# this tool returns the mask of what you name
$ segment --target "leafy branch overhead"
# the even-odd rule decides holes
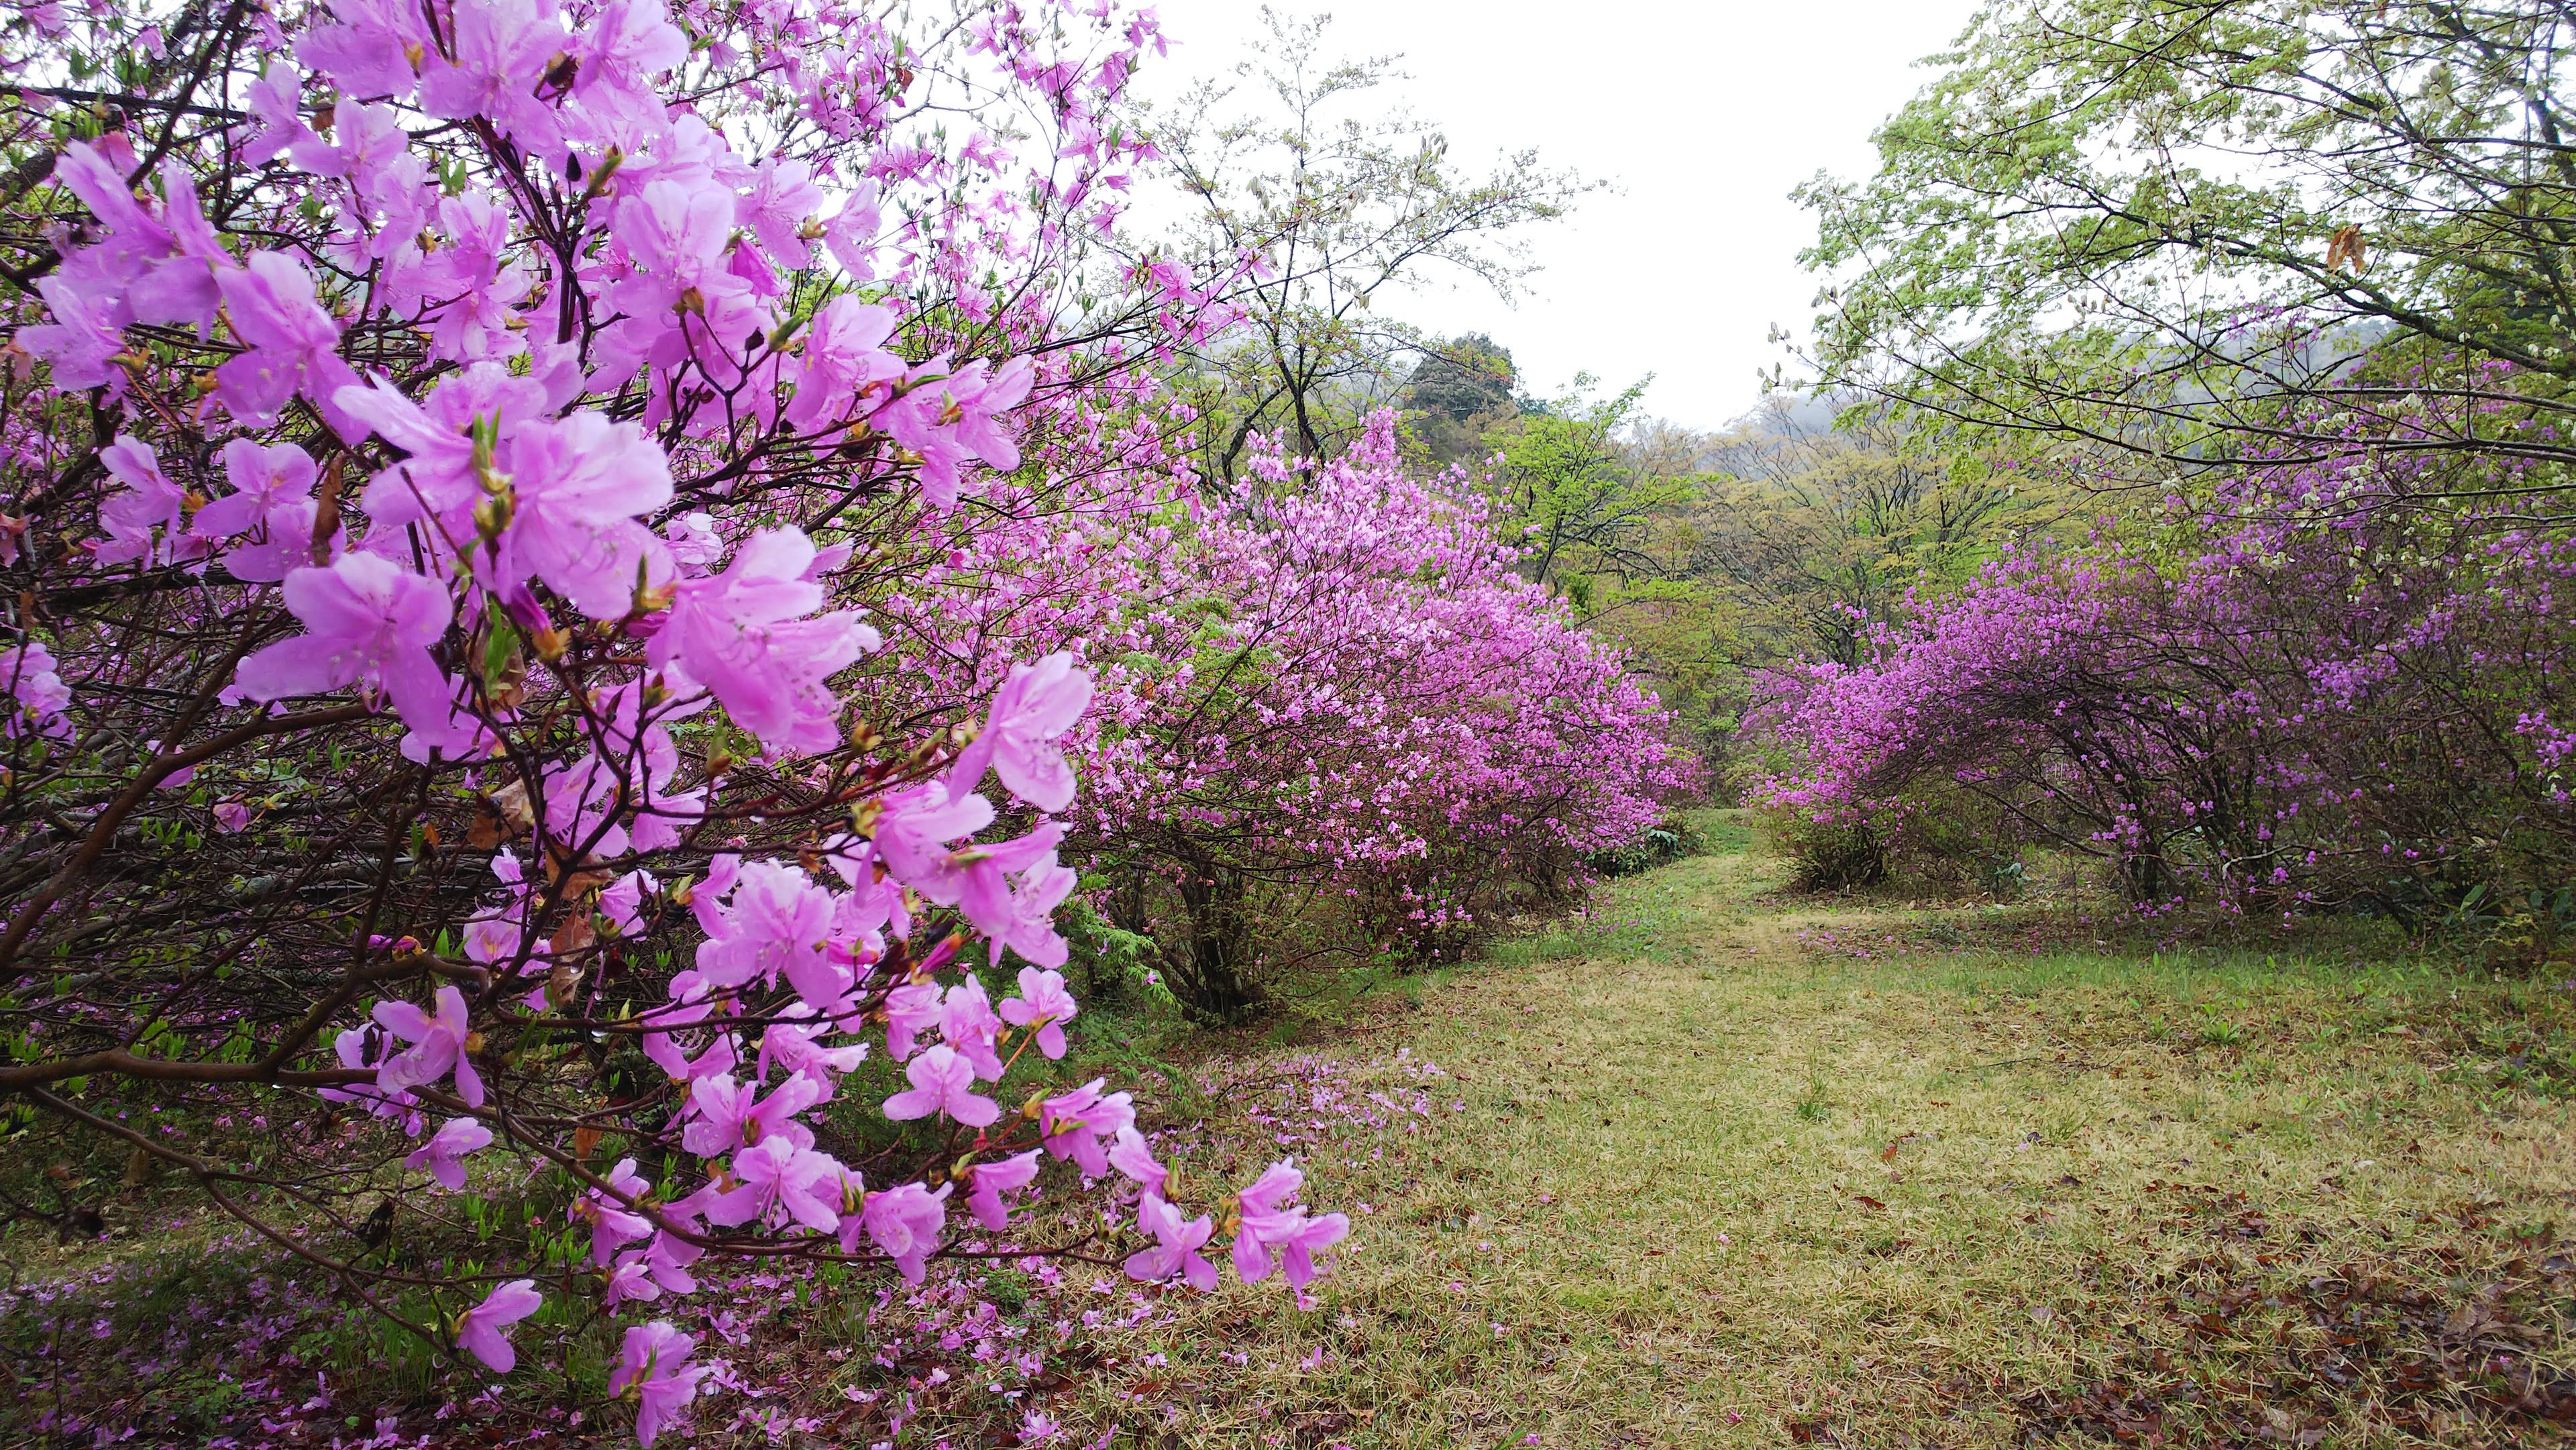
[[[2330,398],[2393,420],[2417,365],[2434,385],[2563,417],[2576,371],[2576,175],[2565,140],[2571,99],[2561,64],[2576,19],[2543,0],[2334,0],[2007,1],[1981,9],[1928,87],[1879,131],[1880,171],[1864,181],[1819,178],[1799,190],[1820,228],[1806,259],[1822,276],[1813,362],[1826,385],[1869,390],[1987,430],[2155,459],[2223,457],[2260,438],[2314,457],[2324,445],[2273,405],[2283,397]],[[2388,444],[2565,462],[2576,456],[2554,434],[2507,429],[2489,412],[2447,418],[2447,431]],[[2490,361],[2513,370],[2509,383],[2481,369]]]

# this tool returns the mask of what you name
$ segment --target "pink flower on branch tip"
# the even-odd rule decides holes
[[[656,669],[678,669],[713,693],[733,719],[774,751],[822,752],[838,745],[840,702],[827,679],[879,645],[878,633],[848,610],[814,616],[825,600],[822,584],[807,576],[818,550],[803,532],[791,528],[759,531],[745,544],[725,572],[712,578],[679,580],[669,619],[648,644],[648,660]]]
[[[496,1286],[482,1303],[464,1313],[458,1323],[456,1343],[496,1373],[508,1373],[515,1367],[516,1355],[508,1337],[509,1328],[536,1311],[543,1302],[531,1279],[518,1279]]]
[[[227,319],[248,349],[215,368],[217,395],[238,418],[254,425],[267,425],[300,393],[313,400],[333,429],[346,437],[362,436],[364,431],[336,402],[339,389],[357,384],[355,373],[337,354],[341,326],[319,303],[312,276],[302,263],[280,252],[255,252],[241,266],[216,273]]]
[[[755,1221],[766,1224],[791,1221],[822,1234],[839,1227],[838,1203],[846,1171],[836,1159],[775,1135],[732,1155],[732,1171],[743,1185],[709,1208],[709,1220],[726,1226]]]
[[[425,1143],[406,1158],[405,1167],[428,1172],[433,1179],[451,1191],[462,1191],[467,1183],[462,1159],[492,1142],[494,1134],[478,1120],[471,1118],[455,1118],[447,1121]]]
[[[277,582],[293,569],[310,563],[318,506],[312,496],[318,472],[310,455],[293,444],[265,446],[248,439],[234,439],[220,455],[233,492],[202,507],[189,522],[189,535],[208,544],[242,538],[223,558],[225,570],[245,582]],[[343,530],[337,539],[325,541],[335,554],[346,536]]]
[[[623,1340],[619,1364],[608,1385],[611,1396],[623,1398],[631,1389],[638,1402],[637,1437],[648,1448],[663,1429],[685,1418],[710,1367],[689,1363],[698,1342],[665,1320],[628,1328]]]
[[[16,705],[0,726],[0,737],[15,738],[30,732],[60,738],[71,734],[70,723],[62,714],[71,701],[70,691],[58,674],[58,662],[44,643],[34,642],[0,649],[0,690],[5,690]]]
[[[477,550],[476,561],[504,597],[534,576],[595,619],[620,619],[638,604],[638,589],[669,585],[674,571],[666,543],[637,518],[670,502],[673,491],[666,455],[638,426],[584,410],[560,421],[531,423],[516,429],[508,444],[510,514],[491,551]]]
[[[988,766],[998,772],[1004,785],[1017,797],[1042,811],[1059,812],[1072,804],[1076,781],[1061,749],[1054,743],[1079,720],[1094,695],[1093,681],[1068,652],[1056,652],[1033,664],[1014,665],[994,698],[981,732],[958,756],[947,776],[951,795],[962,796],[976,788]]]
[[[474,736],[470,721],[459,721],[448,679],[429,654],[453,618],[450,597],[437,583],[372,553],[347,553],[327,567],[302,567],[287,574],[283,592],[288,609],[306,628],[307,634],[266,646],[240,662],[234,681],[246,697],[263,701],[326,693],[354,684],[383,692],[414,734],[405,748],[459,749]]]
[[[997,1047],[1004,1020],[995,1012],[981,981],[969,973],[964,979],[948,988],[943,1000],[940,1027],[943,1042],[971,1064],[979,1078],[998,1082],[1004,1071]]]
[[[844,1250],[853,1248],[853,1226],[861,1229],[893,1261],[906,1281],[917,1285],[925,1280],[927,1255],[936,1250],[945,1221],[946,1201],[954,1189],[953,1183],[943,1184],[934,1194],[918,1183],[907,1183],[886,1191],[867,1194],[861,1215],[843,1222]]]
[[[1105,1079],[1094,1079],[1089,1083],[1041,1101],[1041,1144],[1057,1159],[1072,1158],[1087,1176],[1103,1177],[1111,1171],[1103,1144],[1134,1124],[1135,1116],[1130,1095],[1124,1092],[1102,1094]]]
[[[1027,835],[1005,842],[952,844],[991,823],[993,808],[980,796],[952,797],[939,782],[886,796],[887,810],[876,826],[876,848],[892,876],[934,904],[955,907],[979,933],[1028,941],[1042,955],[1048,950],[1034,939],[1037,930],[1051,931],[1043,921],[1023,921],[1036,902],[1052,893],[1047,910],[1063,896],[1054,877],[1054,851],[1065,832],[1056,822],[1043,821]],[[1021,889],[1015,893],[1010,881],[1021,877]]]
[[[828,1091],[824,1083],[809,1073],[791,1074],[763,1098],[757,1082],[740,1082],[726,1073],[695,1079],[686,1110],[693,1117],[683,1132],[683,1147],[699,1156],[713,1158],[779,1135],[799,1147],[812,1147],[812,1132],[795,1118],[826,1098]]]
[[[605,1266],[622,1244],[649,1236],[655,1231],[649,1218],[638,1207],[651,1185],[638,1172],[635,1158],[620,1159],[604,1177],[610,1192],[593,1185],[568,1210],[567,1219],[577,1222],[585,1218],[592,1222],[592,1265]]]
[[[202,544],[187,537],[183,524],[186,494],[163,470],[154,449],[135,436],[121,433],[98,457],[109,475],[125,486],[101,499],[98,522],[107,537],[93,546],[91,555],[101,564],[143,563],[150,566],[202,551]]]
[[[999,1016],[1011,1025],[1024,1029],[1034,1029],[1039,1050],[1049,1059],[1061,1059],[1067,1048],[1061,1025],[1078,1015],[1078,1006],[1059,971],[1023,967],[1018,976],[1020,996],[999,1003]]]
[[[1168,1169],[1156,1159],[1143,1135],[1131,1125],[1119,1128],[1106,1155],[1110,1167],[1140,1185],[1147,1194],[1157,1197],[1164,1195],[1168,1181]]]
[[[1337,1213],[1311,1217],[1295,1203],[1304,1177],[1290,1160],[1269,1166],[1255,1183],[1238,1195],[1239,1226],[1231,1254],[1239,1276],[1247,1283],[1259,1282],[1277,1265],[1294,1290],[1302,1291],[1318,1273],[1312,1256],[1340,1241],[1349,1232],[1347,1216]]]
[[[999,1233],[1007,1227],[1008,1211],[1002,1195],[1019,1192],[1035,1180],[1043,1160],[1041,1150],[1031,1149],[996,1162],[975,1164],[971,1170],[972,1184],[967,1203],[978,1221],[988,1230]]]
[[[453,1072],[457,1096],[470,1106],[480,1107],[484,1100],[484,1088],[467,1051],[472,1034],[463,997],[455,986],[440,986],[435,995],[436,1012],[425,1012],[412,1002],[382,1001],[373,1008],[373,1018],[398,1040],[412,1045],[386,1060],[376,1074],[379,1087],[391,1091],[431,1085]]]
[[[911,1056],[918,1035],[937,1026],[946,1015],[942,990],[933,982],[912,982],[894,988],[889,994],[885,1006],[888,1054],[898,1060]]]
[[[1206,1244],[1213,1232],[1212,1219],[1205,1214],[1194,1220],[1184,1220],[1177,1209],[1160,1197],[1149,1193],[1138,1202],[1138,1226],[1156,1238],[1156,1245],[1129,1256],[1123,1266],[1130,1277],[1143,1282],[1163,1282],[1178,1277],[1202,1292],[1214,1290],[1218,1281],[1217,1269],[1197,1251]]]
[[[966,1127],[985,1127],[999,1118],[999,1107],[994,1101],[972,1092],[976,1077],[974,1065],[948,1045],[940,1044],[926,1049],[906,1065],[907,1076],[913,1087],[888,1097],[882,1106],[886,1117],[898,1121],[909,1121],[942,1113]]]

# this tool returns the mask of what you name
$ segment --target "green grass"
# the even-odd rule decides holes
[[[2576,1400],[2567,1366],[2576,1272],[2558,1241],[2576,1185],[2564,1092],[2576,1020],[2563,989],[2470,977],[2360,929],[2253,947],[2181,949],[2092,926],[2075,907],[1945,908],[1790,899],[1738,833],[1725,850],[1622,882],[1595,923],[1519,942],[1359,1019],[1338,1056],[1383,1063],[1400,1047],[1454,1071],[1425,1132],[1388,1137],[1382,1159],[1325,1155],[1308,1198],[1370,1209],[1309,1314],[1265,1286],[1164,1301],[1177,1318],[1139,1331],[1084,1397],[1076,1421],[1126,1426],[1133,1444],[1396,1447],[1538,1445],[2015,1444],[2033,1438],[2352,1445],[2539,1443]]]

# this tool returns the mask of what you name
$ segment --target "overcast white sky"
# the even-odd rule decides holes
[[[1531,295],[1508,309],[1479,287],[1439,284],[1392,311],[1444,334],[1483,329],[1512,350],[1527,389],[1552,395],[1583,370],[1616,387],[1653,372],[1647,411],[1694,426],[1718,427],[1758,401],[1757,370],[1780,356],[1764,339],[1773,324],[1803,329],[1816,283],[1794,261],[1812,226],[1786,193],[1819,170],[1855,177],[1875,166],[1869,133],[1927,79],[1912,62],[1947,45],[1971,14],[1974,0],[1580,0],[1388,0],[1336,6],[1312,1],[1283,9],[1331,12],[1335,55],[1399,53],[1410,80],[1383,92],[1444,129],[1462,166],[1533,145],[1544,162],[1618,184],[1533,234]],[[1261,30],[1257,0],[1154,0],[1175,45],[1169,60],[1140,78],[1148,96],[1172,95],[1187,78],[1227,71]]]

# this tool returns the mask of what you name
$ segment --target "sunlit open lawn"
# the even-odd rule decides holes
[[[2567,1320],[2576,1307],[2567,1093],[2576,1087],[2567,983],[2507,983],[2409,956],[2393,932],[2181,950],[2079,919],[2073,906],[1839,902],[1781,895],[1774,863],[1739,848],[1629,880],[1593,929],[1506,946],[1494,962],[1392,992],[1320,1050],[1359,1062],[1434,1061],[1428,1118],[1317,1159],[1309,1200],[1353,1208],[1354,1238],[1304,1314],[1267,1286],[1165,1301],[1177,1317],[1100,1340],[1106,1360],[1060,1408],[1087,1439],[1114,1424],[1136,1445],[1554,1446],[2085,1442],[2375,1445],[2550,1443],[2576,1413]],[[1237,1168],[1278,1149],[1218,1118]]]

